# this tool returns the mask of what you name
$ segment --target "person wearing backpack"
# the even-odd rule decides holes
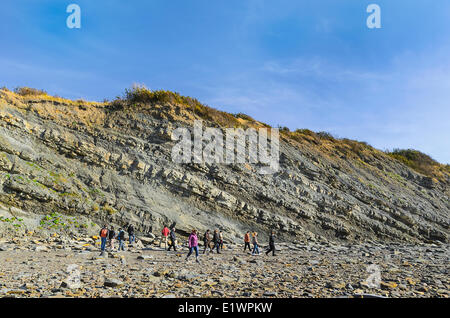
[[[106,225],[104,225],[102,229],[100,231],[99,235],[101,239],[101,248],[102,254],[105,251],[106,245],[108,234],[108,230]]]
[[[196,257],[196,262],[199,263],[199,256],[198,241],[197,232],[194,228],[191,233],[188,239],[189,252],[186,257],[185,261],[187,261],[189,257],[195,249]]]
[[[109,236],[108,234],[109,246],[111,251],[114,250],[114,246],[115,234],[114,228],[112,225],[111,228],[109,231]]]
[[[245,245],[244,247],[244,251],[245,253],[247,246],[250,252],[251,251],[250,242],[250,233],[251,232],[247,231],[244,237],[244,241]]]
[[[129,236],[129,243],[130,245],[134,243],[135,239],[134,228],[132,224],[129,224],[127,231]]]
[[[123,229],[121,228],[120,227],[118,233],[117,237],[119,244],[118,252],[119,251],[121,250],[124,251],[124,245],[125,233]]]
[[[172,228],[170,232],[170,244],[168,248],[168,252],[173,246],[174,251],[176,251],[176,237],[175,228]]]

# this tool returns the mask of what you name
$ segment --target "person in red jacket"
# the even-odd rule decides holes
[[[170,231],[166,225],[164,225],[164,227],[162,231],[162,236],[160,242],[160,247],[161,247],[163,240],[165,244],[165,249],[167,249],[168,241],[168,236],[170,232]]]
[[[244,237],[244,241],[245,245],[244,247],[244,251],[245,253],[247,246],[250,252],[251,251],[250,242],[250,233],[251,232],[247,231]]]
[[[99,234],[101,239],[101,254],[103,255],[104,252],[106,248],[106,244],[109,230],[108,232],[108,230],[107,225],[104,225],[102,229],[101,229]]]

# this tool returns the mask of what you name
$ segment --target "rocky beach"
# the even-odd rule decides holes
[[[283,243],[277,244],[277,256],[263,254],[252,256],[248,251],[243,253],[243,245],[227,244],[221,254],[200,254],[200,264],[196,263],[194,256],[186,261],[187,248],[180,245],[177,252],[168,252],[150,238],[145,238],[145,246],[141,241],[121,252],[110,251],[100,256],[99,241],[91,238],[64,239],[54,236],[47,239],[39,239],[30,237],[0,242],[0,297],[122,297],[126,298],[135,297],[165,298],[180,297],[276,297],[290,298],[315,297],[321,298],[336,297],[372,298],[377,297],[437,297],[446,298],[450,297],[449,260],[449,245],[364,244],[291,244]],[[380,280],[376,281],[377,270]]]

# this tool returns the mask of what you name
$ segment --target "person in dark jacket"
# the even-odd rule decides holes
[[[170,232],[170,243],[168,249],[169,252],[171,248],[172,246],[175,252],[176,250],[176,235],[175,228],[172,228]]]
[[[112,225],[111,228],[109,231],[109,238],[108,236],[109,246],[111,251],[114,250],[115,233],[114,228]]]
[[[213,238],[214,248],[216,248],[217,254],[220,254],[220,237],[218,229],[217,228],[214,232]]]
[[[132,224],[131,223],[128,227],[127,231],[129,236],[129,243],[130,245],[134,243],[135,239],[134,230],[134,228]]]
[[[117,237],[119,244],[118,251],[122,250],[123,251],[124,251],[124,247],[125,233],[123,229],[121,228],[120,227],[118,233]]]
[[[209,252],[212,252],[212,248],[210,246],[211,239],[210,236],[210,230],[208,229],[205,233],[203,237],[204,246],[204,250],[203,253],[204,255],[208,247],[210,249]]]
[[[269,238],[269,248],[266,252],[266,256],[267,255],[271,252],[272,252],[273,256],[276,256],[275,251],[275,235],[274,231],[272,231]]]

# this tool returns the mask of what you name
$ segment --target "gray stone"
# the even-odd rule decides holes
[[[120,280],[112,278],[107,278],[109,279],[105,279],[104,284],[105,287],[120,287],[124,285],[124,283]]]

